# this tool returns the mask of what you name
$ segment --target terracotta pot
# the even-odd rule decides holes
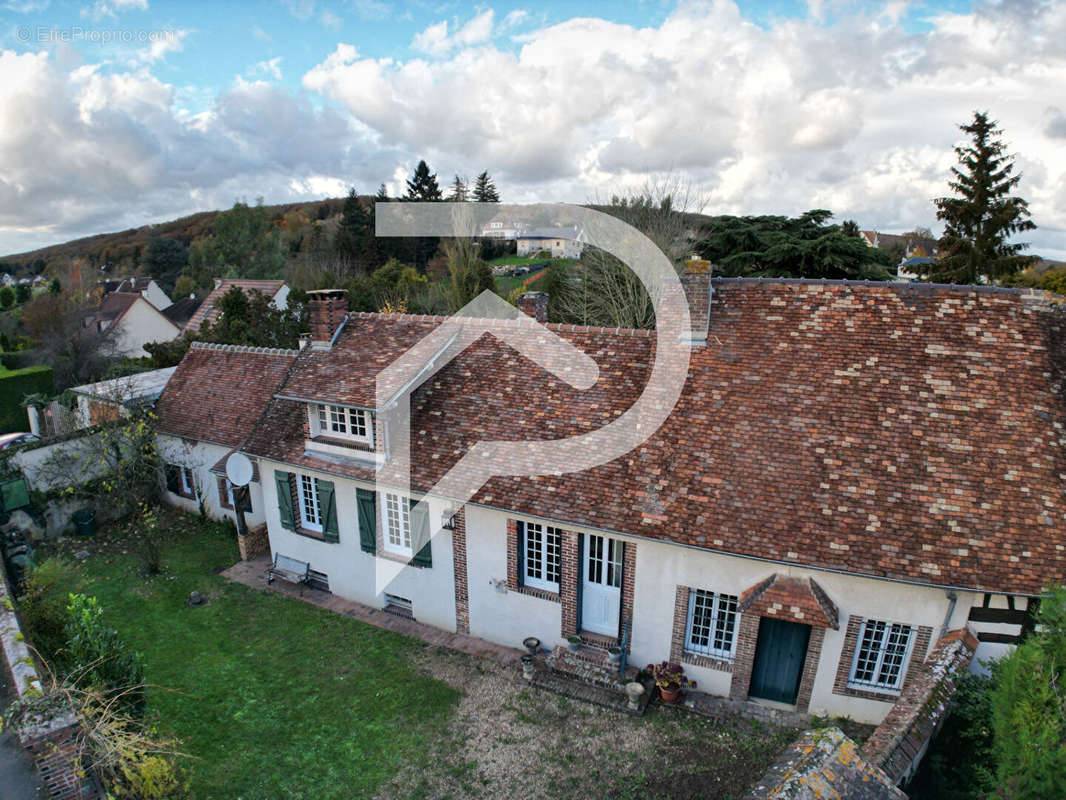
[[[673,689],[664,689],[660,687],[659,692],[664,703],[671,704],[677,703],[681,691],[680,687]]]

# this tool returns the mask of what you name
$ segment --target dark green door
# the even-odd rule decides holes
[[[810,634],[810,626],[767,617],[763,617],[760,622],[755,659],[749,692],[750,696],[791,704],[796,701]]]

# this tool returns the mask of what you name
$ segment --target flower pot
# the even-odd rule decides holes
[[[616,646],[608,648],[608,662],[616,664],[621,661],[622,651],[621,647]]]
[[[679,687],[667,689],[660,687],[659,692],[664,703],[671,704],[677,703],[680,696],[681,689]]]
[[[569,650],[575,652],[580,648],[582,641],[579,636],[572,636],[567,639]]]
[[[539,639],[535,637],[528,637],[523,640],[523,644],[530,655],[535,655],[539,650],[541,643]]]

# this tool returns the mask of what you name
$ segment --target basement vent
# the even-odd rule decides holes
[[[311,569],[313,570],[309,570],[309,585],[311,588],[318,589],[325,592],[329,592],[328,574],[318,571]]]
[[[413,606],[411,600],[406,598],[385,593],[385,604],[384,609],[386,612],[413,619]]]

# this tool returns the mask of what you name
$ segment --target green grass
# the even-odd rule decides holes
[[[163,512],[164,530],[172,530],[164,556],[165,574],[148,580],[139,575],[138,561],[118,544],[86,560],[87,592],[97,595],[111,624],[145,658],[147,681],[176,691],[151,690],[149,712],[158,717],[160,729],[181,738],[183,751],[196,758],[186,764],[195,798],[367,798],[403,763],[417,758],[457,704],[459,694],[444,683],[422,676],[409,663],[409,657],[423,647],[421,643],[297,601],[228,582],[214,572],[237,561],[236,541],[213,528],[203,533],[194,518]],[[184,601],[194,588],[210,597],[209,605],[189,609]]]

